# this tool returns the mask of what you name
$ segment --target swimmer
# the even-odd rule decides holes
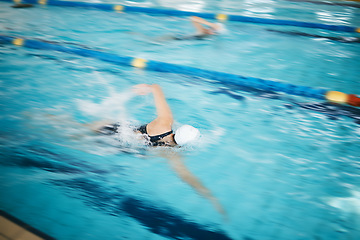
[[[197,34],[202,35],[218,35],[225,32],[226,31],[224,25],[221,23],[213,23],[209,22],[202,18],[194,16],[193,15],[190,19],[197,32]]]
[[[164,37],[159,40],[170,40],[168,39],[175,40],[201,40],[209,38],[211,36],[218,35],[222,34],[226,32],[225,26],[221,23],[212,23],[202,18],[195,16],[193,16],[189,18],[196,31],[194,34],[187,35],[173,36]]]
[[[194,16],[193,15],[190,19],[196,31],[196,33],[192,35],[174,37],[175,40],[199,40],[208,38],[210,36],[214,35],[218,35],[225,32],[226,31],[224,25],[221,23],[212,23],[202,18]]]
[[[172,127],[174,121],[173,117],[172,112],[166,100],[163,92],[160,86],[156,84],[152,85],[144,84],[139,84],[141,85],[136,85],[133,89],[134,92],[139,95],[144,95],[152,93],[154,97],[157,116],[153,121],[146,125],[141,126],[138,130],[141,133],[146,135],[150,141],[153,146],[169,146],[184,145],[195,142],[199,138],[200,134],[199,130],[189,125],[185,125],[177,129],[175,133],[173,132]]]
[[[151,85],[145,84],[140,84],[133,87],[133,91],[138,95],[146,95],[150,93],[152,94],[154,98],[157,117],[151,122],[134,130],[143,136],[149,141],[149,145],[155,147],[167,147],[165,151],[160,152],[161,156],[169,160],[171,166],[183,181],[190,185],[193,188],[201,195],[208,199],[215,207],[219,212],[225,216],[225,212],[224,210],[218,201],[212,194],[187,168],[183,162],[180,155],[175,151],[170,151],[174,147],[179,147],[194,143],[200,138],[200,131],[194,127],[187,125],[183,125],[174,132],[172,126],[174,121],[172,112],[167,102],[163,92],[160,86],[156,84]],[[108,124],[98,129],[97,132],[108,135],[111,134],[116,133],[119,125],[115,124]]]
[[[147,124],[134,129],[137,132],[142,134],[149,142],[149,146],[167,146],[169,147],[182,146],[193,143],[199,138],[200,134],[199,130],[189,125],[184,125],[179,128],[174,132],[172,129],[172,126],[174,121],[172,113],[170,108],[166,101],[165,97],[162,90],[160,86],[156,84],[152,85],[144,84],[141,84],[134,86],[133,91],[134,92],[139,95],[145,95],[152,93],[154,97],[157,116],[154,120]],[[120,125],[116,123],[114,123],[104,125],[96,130],[98,132],[102,134],[109,135],[116,134]]]

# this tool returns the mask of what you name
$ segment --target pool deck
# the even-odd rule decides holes
[[[51,237],[50,237],[38,230],[25,223],[3,211],[0,210],[0,240],[46,240],[55,239]]]

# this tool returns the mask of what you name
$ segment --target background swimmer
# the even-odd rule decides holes
[[[216,23],[212,23],[202,18],[194,16],[193,15],[190,19],[198,34],[207,35],[218,35],[225,32],[226,30],[223,24],[218,22]]]
[[[194,34],[181,35],[177,36],[166,36],[159,39],[157,40],[203,40],[215,35],[219,35],[224,33],[227,31],[222,23],[216,22],[218,23],[213,23],[206,20],[202,18],[195,16],[191,16],[190,20],[195,29],[196,30]]]

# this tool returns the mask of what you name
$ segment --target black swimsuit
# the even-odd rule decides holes
[[[209,38],[209,35],[207,34],[193,34],[195,35],[190,35],[178,36],[174,36],[173,39],[176,40],[203,40]]]
[[[146,134],[150,142],[150,144],[148,145],[155,146],[166,146],[169,145],[164,142],[160,141],[160,140],[169,135],[173,133],[173,131],[172,130],[159,135],[151,136],[148,134],[146,129],[147,125],[148,124],[144,125],[143,125],[138,128],[134,129],[134,131],[138,131],[143,134]],[[99,129],[98,132],[105,135],[112,135],[118,133],[119,124],[115,123],[116,124],[112,124],[106,125]]]
[[[148,136],[152,146],[163,146],[168,145],[164,142],[160,141],[160,140],[169,135],[173,133],[173,131],[172,130],[159,135],[151,136],[148,134],[146,129],[147,125],[142,125],[136,130],[143,134],[146,134]]]

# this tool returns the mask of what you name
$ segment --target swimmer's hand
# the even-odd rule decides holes
[[[152,85],[146,84],[138,84],[133,87],[132,91],[139,95],[146,95],[151,92],[152,92]]]

